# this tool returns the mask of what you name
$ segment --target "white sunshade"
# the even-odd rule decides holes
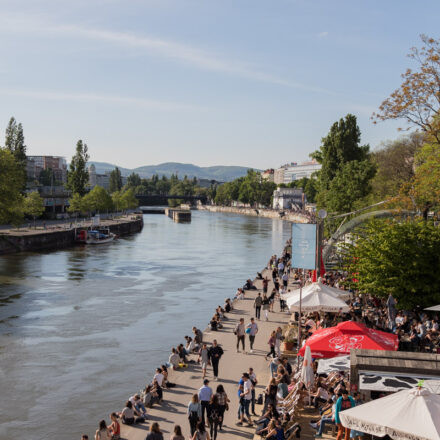
[[[314,383],[314,372],[310,347],[306,347],[304,358],[301,371],[301,375],[300,379],[304,384],[309,391]]]
[[[440,311],[440,305],[435,305],[437,306],[428,307],[430,308],[426,308],[423,310],[434,311]]]
[[[311,292],[315,292],[319,291],[332,296],[342,299],[346,300],[346,299],[350,298],[350,292],[325,285],[320,282],[315,282],[310,284],[303,287],[302,292],[303,297]],[[286,300],[290,297],[295,295],[299,295],[300,289],[296,289],[292,291],[282,295],[282,299]]]
[[[349,308],[345,302],[340,298],[331,294],[327,293],[323,290],[318,288],[307,290],[303,288],[302,299],[299,291],[295,291],[296,293],[288,296],[286,302],[291,312],[300,311],[300,301],[301,303],[301,310],[304,312],[310,312],[314,311],[323,312],[337,312],[340,310],[345,313],[349,311]]]
[[[343,426],[351,429],[381,437],[388,435],[395,440],[440,440],[440,396],[424,388],[413,388],[409,390],[401,391],[379,399],[342,411],[340,415]]]

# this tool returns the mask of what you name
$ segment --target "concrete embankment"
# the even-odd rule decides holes
[[[304,214],[291,212],[287,211],[281,211],[269,209],[246,208],[238,207],[217,206],[213,205],[202,205],[197,207],[198,210],[202,210],[212,212],[216,212],[231,213],[256,217],[275,218],[293,222],[298,223],[306,223],[310,222],[310,218]]]
[[[35,251],[61,249],[75,245],[75,225],[64,225],[52,226],[46,229],[34,229],[28,228],[17,230],[12,229],[0,231],[0,255],[26,251],[33,252]],[[112,232],[119,236],[123,236],[142,231],[143,225],[143,221],[142,216],[127,216],[121,218],[110,220],[104,220],[100,222],[100,226],[108,228]],[[92,222],[82,222],[79,227],[90,227]]]

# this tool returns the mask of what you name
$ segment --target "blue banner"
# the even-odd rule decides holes
[[[316,270],[316,224],[308,224],[292,223],[292,267],[297,268],[311,270]]]

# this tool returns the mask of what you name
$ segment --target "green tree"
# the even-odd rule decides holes
[[[5,147],[12,153],[20,168],[20,172],[22,181],[22,190],[24,190],[26,185],[26,164],[27,166],[26,148],[23,131],[22,125],[20,122],[18,125],[14,117],[11,118],[6,129],[5,140]]]
[[[115,169],[111,171],[109,180],[109,187],[110,193],[112,193],[116,191],[120,191],[122,188],[122,178],[121,173],[118,167],[115,168]]]
[[[440,303],[440,254],[438,250],[440,246],[440,228],[429,221],[417,220],[405,220],[401,221],[389,220],[375,220],[363,226],[356,231],[357,238],[354,244],[346,246],[345,262],[344,267],[357,281],[350,284],[361,292],[384,297],[391,293],[398,301],[399,308],[412,308],[418,305],[423,308]]]
[[[349,114],[344,118],[333,124],[328,135],[322,141],[321,148],[310,155],[323,165],[318,174],[318,190],[316,199],[319,207],[323,207],[332,212],[340,212],[340,210],[352,210],[356,202],[367,195],[370,190],[369,183],[375,173],[375,168],[371,161],[368,145],[359,146],[361,133],[354,115]],[[346,197],[347,193],[343,194],[339,193],[340,189],[343,185],[348,185],[354,193],[349,200],[340,200]],[[361,172],[361,177],[349,174],[354,171]]]
[[[27,194],[24,200],[24,213],[32,217],[34,221],[34,228],[35,226],[35,222],[37,217],[39,217],[43,214],[45,210],[44,203],[43,199],[37,191],[34,191],[28,194]]]
[[[76,194],[75,192],[69,200],[69,207],[67,208],[68,212],[77,214],[76,215],[76,216],[82,211],[83,205],[82,197],[77,193]]]
[[[87,205],[89,211],[105,212],[111,210],[113,206],[112,198],[108,192],[103,188],[97,185],[90,192],[84,196],[83,200],[83,204]]]
[[[87,191],[87,187],[89,178],[89,174],[86,166],[89,159],[88,148],[86,144],[82,140],[78,140],[76,147],[76,152],[71,161],[68,174],[67,184],[67,188],[71,190],[73,194],[74,193],[78,193],[81,197],[85,195]]]
[[[423,136],[419,132],[414,132],[407,136],[402,137],[396,140],[386,142],[378,149],[372,153],[372,159],[377,168],[377,172],[371,183],[373,202],[389,199],[398,195],[402,185],[406,184],[414,178],[415,161],[414,160],[416,152],[420,150],[423,144]]]
[[[111,194],[112,202],[113,200],[113,205],[117,212],[118,211],[124,209],[123,206],[122,195],[123,195],[122,191],[116,191]]]
[[[123,192],[121,197],[122,209],[127,210],[136,208],[138,205],[138,201],[135,196],[133,189],[129,189],[124,192]]]
[[[135,188],[141,185],[141,179],[139,175],[139,174],[132,172],[127,178],[127,182],[126,184],[127,188]]]
[[[11,224],[18,225],[23,219],[23,198],[21,194],[22,186],[22,171],[12,152],[8,149],[4,148],[0,148],[0,224],[13,223]]]

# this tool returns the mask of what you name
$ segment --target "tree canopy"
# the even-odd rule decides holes
[[[120,191],[122,188],[122,176],[120,171],[118,167],[115,168],[115,169],[111,171],[109,179],[109,187],[110,193],[112,193],[116,191]]]
[[[37,191],[33,191],[26,195],[24,202],[24,213],[30,216],[34,219],[35,224],[35,219],[39,217],[43,214],[45,210],[44,203],[43,199]]]
[[[89,159],[88,148],[86,144],[81,140],[79,140],[76,145],[76,152],[71,161],[68,174],[67,187],[69,189],[74,193],[78,193],[80,196],[84,196],[87,191],[87,187],[89,179],[89,174],[86,166]]]
[[[5,148],[9,150],[13,155],[19,166],[22,190],[24,190],[26,185],[26,164],[27,166],[26,148],[23,130],[21,122],[18,125],[14,117],[11,118],[6,129],[5,138]]]
[[[10,150],[6,148],[0,148],[0,224],[4,224],[8,223],[19,224],[23,218],[23,197],[21,193],[23,183],[22,178],[21,167]]]
[[[328,135],[322,139],[321,148],[310,155],[323,165],[321,169],[317,174],[318,178],[317,185],[318,189],[316,198],[319,208],[325,208],[331,212],[340,212],[351,211],[357,202],[369,194],[371,188],[370,183],[375,174],[375,165],[372,163],[368,145],[359,146],[361,135],[355,115],[349,114],[344,118],[333,124]]]
[[[429,221],[409,219],[410,220],[376,220],[362,226],[353,234],[357,237],[353,245],[347,245],[345,258],[344,267],[358,282],[352,282],[351,286],[362,292],[384,297],[391,293],[398,301],[399,307],[406,308],[412,308],[418,305],[424,308],[440,303],[440,278],[438,274],[440,270],[440,228]]]

